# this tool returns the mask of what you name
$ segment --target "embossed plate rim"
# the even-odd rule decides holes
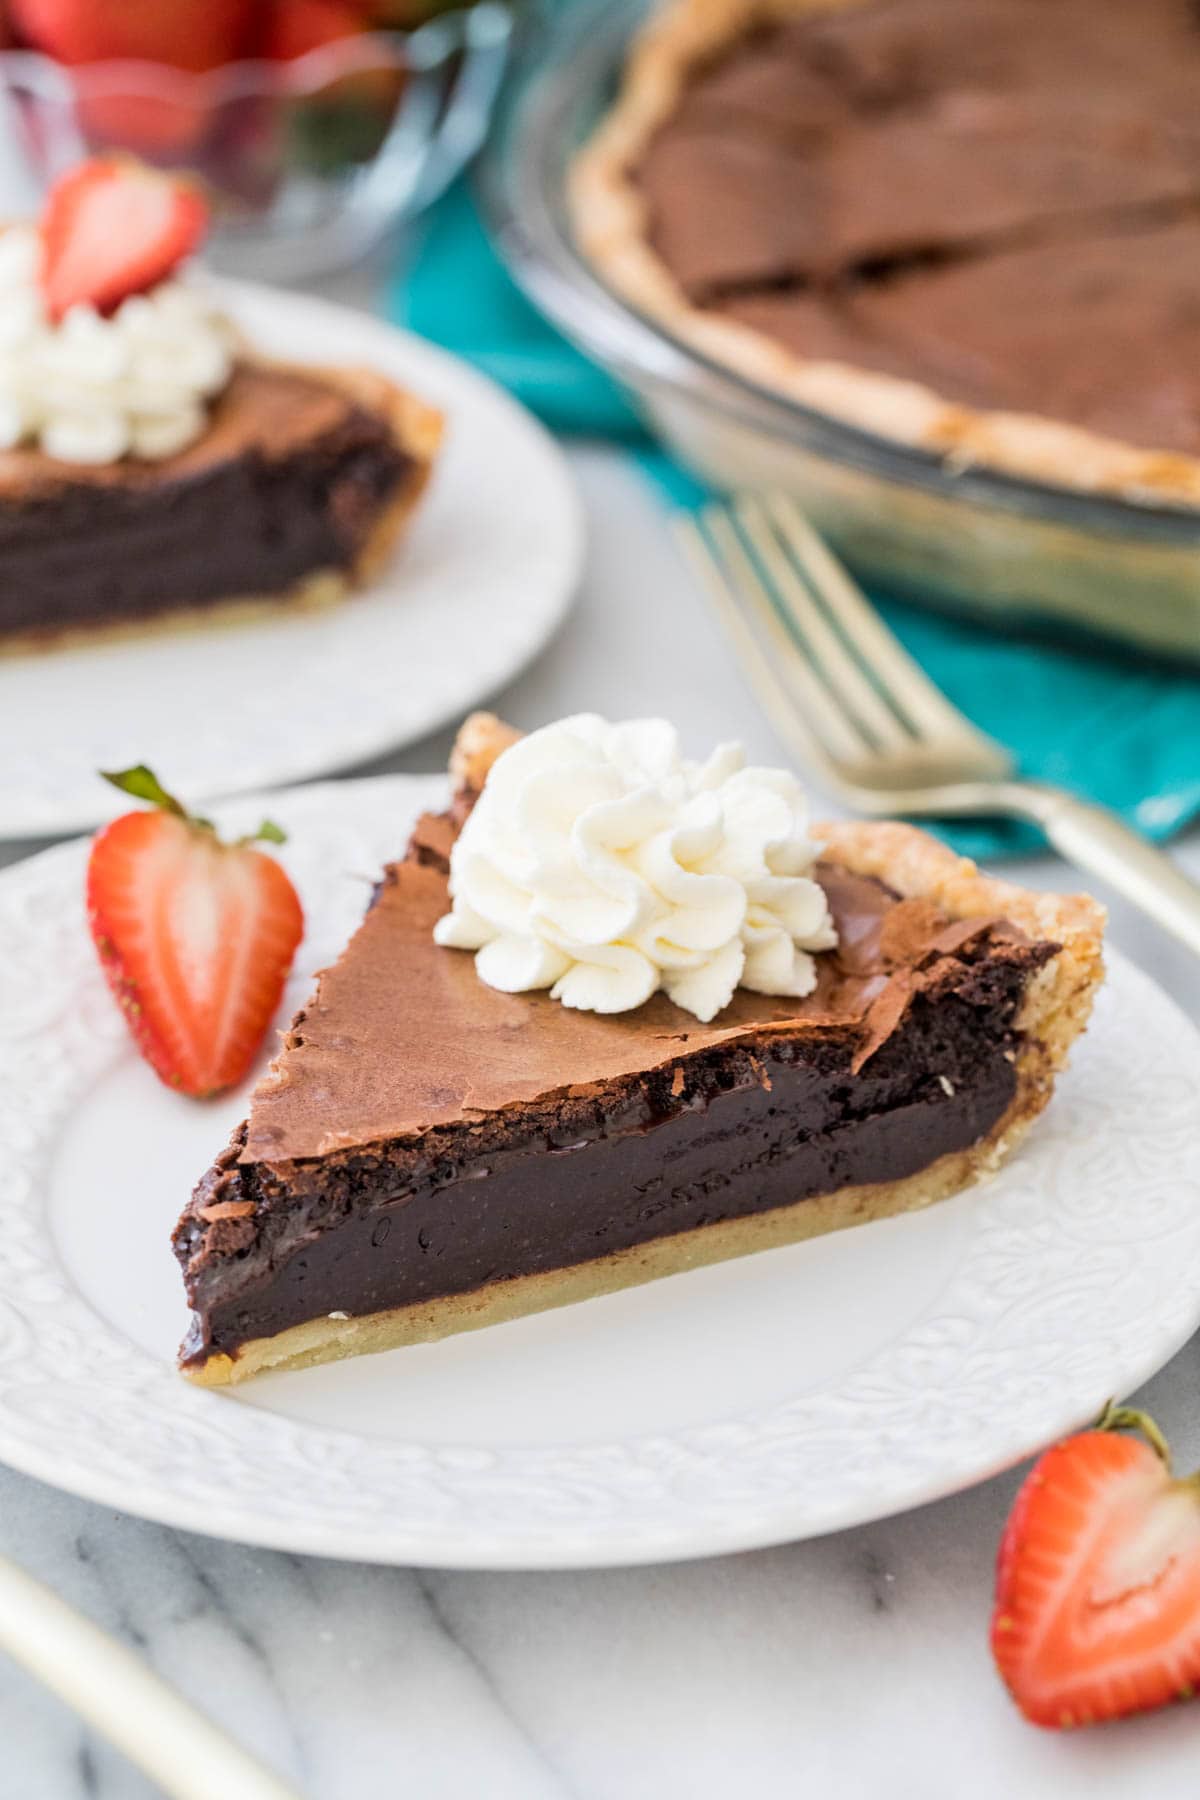
[[[10,996],[0,1023],[0,1459],[79,1496],[173,1526],[277,1549],[369,1561],[467,1568],[583,1567],[683,1559],[763,1546],[860,1524],[946,1495],[998,1472],[1152,1375],[1200,1322],[1200,1148],[1191,1129],[1200,1038],[1171,1000],[1119,955],[1097,1026],[1060,1098],[1016,1164],[973,1194],[970,1251],[935,1305],[859,1366],[762,1413],[746,1410],[671,1432],[560,1446],[392,1443],[309,1424],[185,1385],[168,1366],[100,1319],[62,1267],[42,1195],[58,1117],[117,1059],[132,1056],[83,938],[80,890],[84,845],[54,848],[0,875],[0,972]],[[294,790],[271,798],[271,811],[296,826],[292,856],[314,922],[313,954],[328,955],[362,896],[329,871],[334,843],[362,868],[396,848],[409,815],[445,791],[435,778],[389,777]],[[1139,1139],[1137,1118],[1118,1132],[1105,1105],[1118,1079],[1142,1097],[1156,1083],[1160,1110]],[[1046,1289],[1056,1254],[1076,1299]],[[236,824],[263,804],[250,799],[224,809]],[[1121,1041],[1140,1046],[1132,1072]],[[1075,1181],[1069,1171],[1084,1149],[1087,1166]],[[1137,1202],[1122,1210],[1133,1173]]]

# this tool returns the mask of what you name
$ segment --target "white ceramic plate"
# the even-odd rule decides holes
[[[422,340],[346,308],[280,291],[231,283],[221,286],[226,305],[254,343],[295,361],[371,364],[445,410],[448,434],[430,489],[388,568],[371,587],[332,610],[33,655],[0,659],[0,838],[60,835],[92,826],[122,806],[94,771],[148,760],[171,786],[194,799],[250,791],[344,768],[427,734],[505,684],[542,648],[563,617],[581,571],[582,517],[562,456],[543,428],[492,383]]]
[[[791,1539],[871,1519],[945,1494],[997,1471],[1147,1378],[1190,1335],[1200,1317],[1200,1038],[1147,978],[1121,960],[1052,1109],[1017,1160],[989,1185],[929,1210],[430,1346],[257,1381],[231,1395],[193,1389],[172,1368],[187,1314],[167,1235],[192,1186],[243,1111],[244,1095],[201,1106],[167,1092],[132,1052],[93,961],[80,906],[85,847],[69,844],[13,869],[0,885],[0,1458],[82,1496],[179,1526],[290,1550],[398,1563],[501,1567],[613,1564],[700,1555]],[[295,1003],[362,913],[368,877],[400,846],[419,806],[441,801],[440,781],[391,778],[313,788],[269,801],[293,835],[287,853],[311,918],[287,1004]],[[256,818],[259,807],[239,802],[230,823]]]

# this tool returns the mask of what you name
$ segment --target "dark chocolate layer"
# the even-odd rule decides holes
[[[122,465],[105,480],[34,456],[5,458],[0,481],[0,634],[59,631],[82,626],[129,621],[226,599],[280,595],[318,571],[349,569],[361,550],[370,528],[413,469],[383,418],[316,383],[275,370],[244,370],[219,404],[211,433],[222,453],[188,452],[159,465]]]
[[[651,241],[693,305],[754,328],[800,354],[923,381],[948,398],[983,407],[1047,415],[1150,447],[1200,454],[1200,132],[1194,99],[1200,79],[1200,12],[1187,0],[902,0],[855,0],[754,34],[695,73],[677,112],[654,139],[635,175],[647,203]]]
[[[175,1235],[195,1317],[184,1355],[193,1361],[329,1312],[367,1313],[461,1292],[500,1279],[566,1266],[716,1221],[739,1218],[854,1184],[898,1180],[980,1140],[1005,1112],[1015,1091],[1013,1019],[1029,973],[1053,954],[1053,946],[1030,944],[1010,928],[978,922],[966,933],[927,913],[919,933],[909,907],[875,882],[828,869],[824,877],[842,927],[844,966],[823,958],[824,1005],[807,1017],[794,1001],[792,1026],[773,1020],[688,1048],[639,1033],[636,1013],[620,1023],[627,1036],[644,1044],[643,1065],[590,1085],[553,1088],[540,1101],[447,1119],[427,1130],[277,1163],[248,1156],[245,1126],[200,1186]],[[902,981],[890,957],[906,947],[912,980]],[[458,967],[464,959],[430,946],[428,954]]]

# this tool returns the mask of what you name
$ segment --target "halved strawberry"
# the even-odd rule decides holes
[[[202,241],[208,225],[208,208],[199,190],[179,178],[161,174],[125,157],[99,157],[84,163],[61,179],[49,194],[41,224],[42,248],[41,284],[48,311],[56,319],[76,304],[91,305],[104,314],[113,311],[125,298],[147,290],[169,275]]]
[[[1200,1478],[1173,1479],[1167,1445],[1151,1419],[1130,1409],[1109,1406],[1096,1427],[1053,1446],[1041,1456],[1019,1492],[999,1549],[991,1644],[999,1671],[1024,1716],[1038,1725],[1066,1728],[1099,1722],[1192,1696],[1200,1676]]]
[[[190,816],[145,767],[105,776],[123,791],[151,802],[156,811],[126,813],[99,832],[93,844],[86,875],[89,924],[106,975],[140,1050],[166,1084],[191,1096],[207,1096],[235,1083],[247,1072],[276,1009],[303,930],[303,914],[295,889],[280,863],[251,847],[259,839],[282,843],[284,834],[267,820],[254,839],[223,844],[208,821]]]

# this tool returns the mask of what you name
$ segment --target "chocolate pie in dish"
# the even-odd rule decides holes
[[[1193,508],[1200,496],[1200,133],[1194,100],[1200,84],[1200,14],[1188,0],[759,0],[668,0],[634,44],[616,102],[574,164],[571,203],[579,246],[617,294],[708,358],[817,411],[941,456],[1070,489]]]
[[[1102,977],[1102,909],[1086,898],[1039,894],[987,878],[923,832],[898,823],[806,824],[791,776],[746,768],[730,746],[700,765],[682,762],[672,731],[657,720],[616,727],[587,715],[521,738],[490,716],[475,716],[459,734],[451,810],[419,820],[403,859],[387,868],[361,927],[295,1019],[232,1142],[201,1181],[174,1234],[193,1317],[180,1367],[205,1385],[431,1339],[931,1204],[997,1168],[1045,1106]]]
[[[440,414],[379,373],[365,369],[325,369],[280,362],[245,341],[222,313],[214,290],[178,271],[204,234],[204,204],[184,184],[121,160],[100,159],[73,172],[53,192],[38,226],[12,225],[0,236],[0,650],[41,647],[155,626],[212,621],[330,602],[372,577],[387,556],[427,484],[441,433]]]

